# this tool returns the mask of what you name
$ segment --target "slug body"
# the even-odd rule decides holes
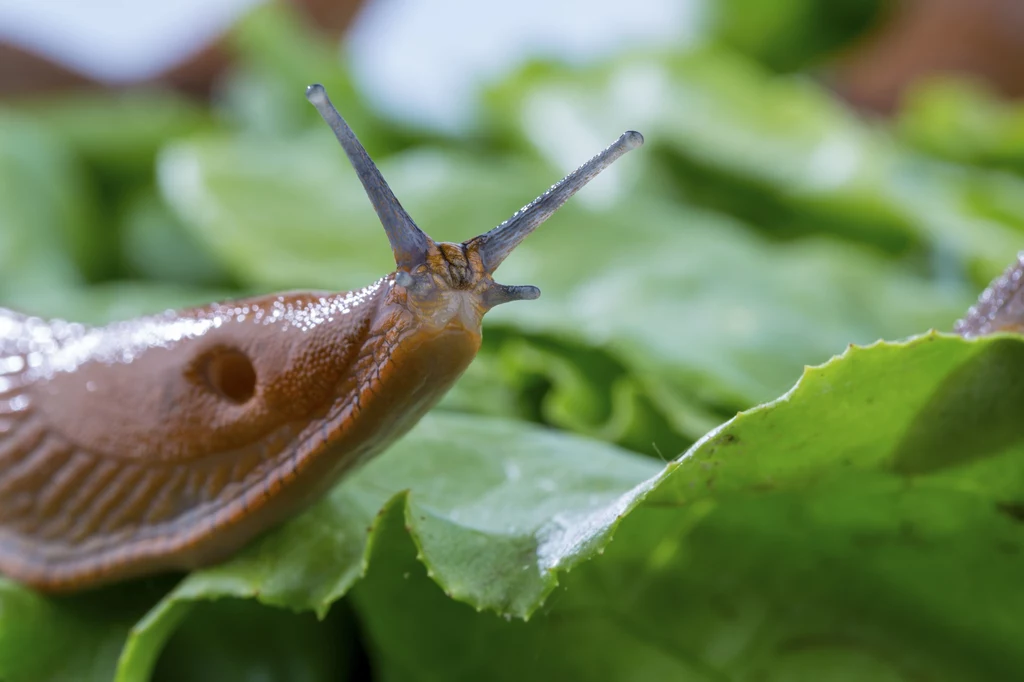
[[[976,304],[969,309],[964,317],[956,323],[954,328],[957,333],[967,338],[1002,332],[1015,333],[1024,333],[1024,251],[1021,251],[1014,262],[982,292]]]
[[[221,303],[93,328],[60,321],[47,321],[0,309],[0,573],[42,590],[65,592],[172,569],[190,569],[217,562],[324,494],[340,477],[402,436],[442,397],[472,361],[480,345],[482,316],[497,304],[539,296],[536,287],[500,285],[491,274],[517,244],[602,169],[643,140],[631,131],[496,229],[460,244],[433,242],[412,222],[320,86],[310,86],[307,96],[334,131],[353,164],[387,232],[397,262],[397,271],[358,291],[292,293]]]

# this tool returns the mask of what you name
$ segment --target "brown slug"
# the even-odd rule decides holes
[[[287,293],[209,305],[94,328],[61,321],[47,321],[0,308],[0,573],[43,591],[68,592],[162,571],[196,568],[223,560],[256,536],[315,501],[344,475],[406,433],[446,392],[472,361],[481,343],[481,319],[494,305],[539,297],[537,287],[498,285],[491,275],[516,246],[591,179],[644,139],[632,130],[493,230],[461,243],[436,243],[415,225],[320,85],[311,85],[306,95],[333,131],[357,173],[387,233],[397,264],[395,272],[358,291]]]

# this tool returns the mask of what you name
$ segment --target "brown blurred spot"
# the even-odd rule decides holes
[[[78,89],[98,89],[106,86],[68,67],[43,56],[8,44],[0,43],[0,99]],[[129,84],[133,86],[145,84],[165,85],[190,95],[205,99],[217,77],[230,64],[230,57],[224,46],[222,36],[158,76],[143,83]],[[329,38],[341,38],[363,4],[363,0],[284,0],[298,8],[310,24]]]
[[[969,75],[985,83],[997,93],[1009,98],[1024,97],[1024,3],[1019,0],[900,0],[886,15],[879,26],[835,63],[834,84],[841,95],[858,108],[888,114],[897,109],[907,88],[923,78],[940,74]]]
[[[89,87],[95,87],[95,82],[58,64],[15,46],[0,43],[0,98],[28,94]]]

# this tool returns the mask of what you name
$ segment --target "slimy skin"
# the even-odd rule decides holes
[[[45,592],[69,592],[169,570],[197,568],[223,560],[260,534],[310,505],[347,473],[404,435],[449,390],[480,349],[482,316],[496,304],[539,297],[536,287],[498,285],[491,275],[515,246],[602,169],[643,140],[631,131],[497,228],[463,243],[435,243],[412,222],[321,87],[314,85],[306,93],[341,142],[381,219],[395,255],[397,270],[359,291],[286,293],[175,311],[96,328],[60,321],[47,321],[0,308],[0,573]]]

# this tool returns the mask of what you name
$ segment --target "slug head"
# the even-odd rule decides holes
[[[531,300],[539,297],[540,291],[536,286],[514,286],[499,284],[493,280],[493,274],[501,263],[523,239],[545,221],[575,193],[622,155],[643,143],[642,134],[628,130],[612,144],[492,230],[461,243],[435,242],[420,229],[404,209],[351,129],[331,103],[322,85],[314,84],[307,87],[307,97],[333,131],[357,173],[388,236],[396,261],[395,285],[404,289],[406,305],[434,326],[443,327],[456,317],[468,328],[477,328],[484,313],[499,304],[520,300]]]

